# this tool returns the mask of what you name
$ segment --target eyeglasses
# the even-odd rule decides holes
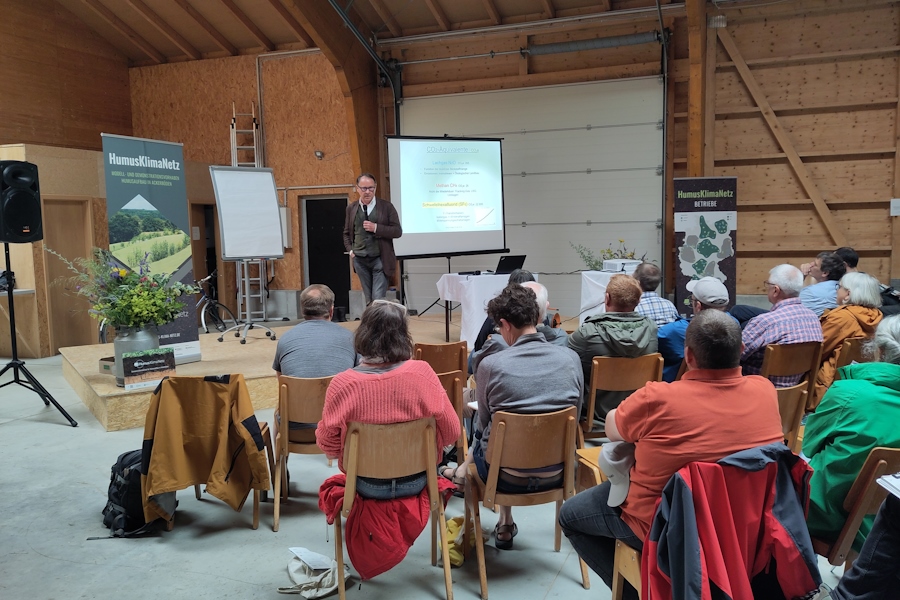
[[[376,188],[375,186],[368,186],[364,187],[356,186],[359,191],[364,192],[374,192]]]
[[[769,286],[776,287],[778,287],[778,285],[773,283],[766,280],[766,281],[763,282],[763,285],[765,289],[768,289]]]
[[[377,299],[372,301],[372,304],[385,304],[393,306],[401,310],[405,314],[407,311],[407,307],[403,304],[384,299]]]

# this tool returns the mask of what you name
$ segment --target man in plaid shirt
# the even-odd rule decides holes
[[[672,302],[659,296],[656,292],[661,280],[661,272],[658,266],[645,262],[637,266],[632,276],[639,282],[643,293],[635,312],[655,322],[659,328],[678,319],[678,313]]]
[[[798,296],[803,286],[803,274],[798,268],[788,264],[781,264],[770,271],[768,280],[764,282],[768,298],[773,305],[771,310],[751,319],[746,325],[742,335],[744,347],[741,357],[741,364],[745,375],[760,374],[766,346],[770,344],[790,344],[824,340],[819,319],[813,311],[803,306]],[[798,384],[803,374],[786,376],[772,377],[772,383],[777,387],[789,387]]]

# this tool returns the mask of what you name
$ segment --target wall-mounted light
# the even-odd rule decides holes
[[[324,157],[324,152],[323,152],[319,150],[315,150],[314,153],[315,157],[319,160],[322,160]]]

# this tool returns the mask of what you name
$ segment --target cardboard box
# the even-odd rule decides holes
[[[628,274],[632,274],[637,266],[641,264],[641,260],[627,259],[612,259],[603,261],[603,271],[622,272]]]
[[[99,373],[107,375],[115,375],[114,368],[114,357],[104,357],[99,360]]]

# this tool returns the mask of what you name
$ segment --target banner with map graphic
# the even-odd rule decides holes
[[[675,288],[676,306],[680,314],[690,315],[692,311],[690,303],[691,295],[686,286],[689,281],[708,276],[716,277],[723,282],[728,290],[730,299],[729,308],[734,305],[736,290],[736,245],[737,205],[736,198],[737,178],[733,177],[715,178],[674,178],[674,225],[676,253],[675,262]]]
[[[142,262],[154,273],[170,274],[174,281],[190,284],[194,283],[182,144],[102,133],[110,252],[128,269],[139,269]],[[183,309],[174,322],[159,327],[160,346],[173,347],[177,364],[200,361],[199,337],[194,298],[188,295]]]

